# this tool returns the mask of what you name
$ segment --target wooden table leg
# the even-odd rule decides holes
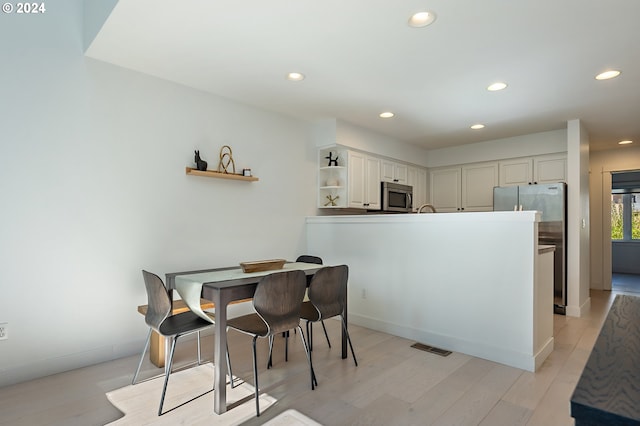
[[[150,355],[149,353],[150,360],[156,367],[163,368],[165,364],[165,341],[164,337],[153,331],[151,336],[150,349]]]
[[[163,368],[165,365],[165,338],[154,331],[153,330],[151,337],[149,353],[150,360],[156,367]],[[188,311],[189,309],[182,300],[177,300],[172,303],[173,308],[172,311],[172,315]],[[202,309],[210,309],[215,307],[213,302],[205,299],[201,299],[201,305]],[[138,312],[145,316],[149,305],[138,306]]]

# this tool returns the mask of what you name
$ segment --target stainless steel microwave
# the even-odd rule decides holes
[[[402,213],[412,212],[413,187],[411,186],[388,182],[381,182],[381,205],[383,211],[392,212],[404,212]]]

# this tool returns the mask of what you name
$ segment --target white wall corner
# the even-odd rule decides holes
[[[86,51],[100,31],[108,18],[115,7],[119,0],[84,0],[83,5],[83,43],[84,51]]]
[[[590,279],[589,261],[590,257],[589,234],[589,140],[588,133],[580,121],[577,119],[568,121],[567,126],[567,179],[568,191],[567,222],[567,289],[568,301],[567,314],[581,311],[578,307],[583,305],[589,297]]]

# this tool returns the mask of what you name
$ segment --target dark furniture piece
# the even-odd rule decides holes
[[[171,344],[165,367],[163,388],[158,411],[159,416],[163,414],[162,410],[169,378],[172,368],[172,363],[176,344],[179,337],[205,329],[214,325],[212,314],[207,314],[212,317],[207,320],[195,314],[190,310],[172,316],[172,301],[162,281],[157,275],[143,270],[142,272],[148,299],[148,306],[145,316],[145,321],[149,327],[147,338],[140,360],[132,381],[135,384],[146,352],[148,348],[152,332],[156,332],[160,336],[171,339]],[[200,339],[198,335],[198,365],[201,361],[200,352]]]
[[[318,270],[312,279],[308,289],[308,295],[309,301],[303,302],[301,318],[306,320],[306,326],[309,343],[311,346],[312,336],[312,328],[309,326],[314,322],[320,321],[340,315],[343,332],[345,334],[350,347],[355,365],[358,365],[348,331],[346,321],[344,314],[346,309],[346,292],[348,277],[348,268],[345,264],[339,266],[329,266]]]
[[[150,361],[157,367],[162,368],[165,366],[165,341],[164,337],[160,336],[156,332],[152,332],[150,341],[149,356]],[[188,311],[189,307],[185,304],[183,300],[173,300],[171,315],[173,315]],[[200,299],[201,309],[211,309],[215,307],[213,302],[204,299]],[[148,309],[148,305],[141,305],[137,307],[138,312],[144,316],[147,314]],[[200,350],[198,350],[198,359],[200,362]]]
[[[311,255],[302,255],[297,258],[296,262],[301,262],[318,264],[322,265],[323,263],[322,259],[319,257]],[[321,324],[329,347],[331,347],[331,345],[329,337],[323,320],[321,320]],[[309,347],[312,351],[313,342],[309,339]]]
[[[628,425],[640,425],[640,298],[627,295],[617,295],[604,322],[601,330],[571,399],[571,414],[575,421],[575,426],[586,426],[605,425],[609,426]]]
[[[216,306],[215,333],[214,337],[215,341],[214,359],[224,359],[227,354],[227,340],[226,336],[227,320],[227,305],[231,302],[253,297],[257,284],[262,276],[267,275],[274,271],[267,271],[260,273],[244,274],[239,266],[231,267],[192,271],[170,273],[166,274],[166,283],[169,290],[176,289],[176,285],[181,282],[185,285],[196,285],[200,287],[201,296],[213,302]],[[214,410],[216,414],[221,414],[227,411],[226,400],[226,384],[227,368],[226,363],[215,362],[215,377]],[[301,270],[307,275],[307,282],[323,266],[306,263],[297,262],[284,264],[283,270]],[[342,336],[342,358],[347,358],[347,343],[346,336],[343,329]],[[191,304],[198,305],[197,298]],[[345,318],[348,311],[345,306]]]
[[[259,398],[259,388],[256,349],[256,339],[261,338],[269,338],[277,334],[293,329],[299,329],[301,340],[305,350],[309,366],[311,382],[311,388],[314,389],[315,381],[309,350],[300,325],[300,312],[306,288],[306,277],[304,272],[298,270],[275,273],[262,278],[258,284],[253,297],[253,305],[256,312],[227,320],[228,327],[252,336],[252,348],[256,411],[256,415],[260,417]]]
[[[308,263],[321,265],[324,263],[320,257],[311,255],[300,255],[296,260],[296,262]],[[283,333],[283,337],[285,338],[285,362],[288,361],[288,345],[289,331]],[[274,335],[270,339],[270,351],[268,361],[267,368],[272,368],[272,353],[273,341]],[[329,348],[331,345],[327,331],[323,320],[321,322]],[[310,351],[312,349],[313,343],[309,339],[308,343]]]

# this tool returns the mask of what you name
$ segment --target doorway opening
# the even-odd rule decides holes
[[[611,176],[611,241],[612,291],[618,291],[640,293],[640,249],[640,171],[626,171],[624,172],[613,172]]]

